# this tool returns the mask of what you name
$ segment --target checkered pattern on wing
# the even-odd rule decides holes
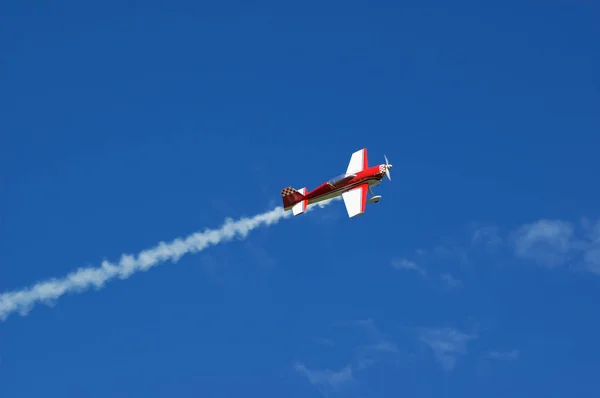
[[[283,197],[284,196],[287,196],[292,194],[293,192],[294,194],[295,189],[291,187],[287,187],[283,189],[281,193]]]

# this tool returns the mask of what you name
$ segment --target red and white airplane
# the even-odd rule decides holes
[[[308,193],[305,187],[297,190],[291,187],[284,188],[281,192],[284,210],[292,210],[294,216],[304,213],[308,205],[336,197],[341,195],[350,218],[363,214],[367,203],[376,203],[382,198],[373,194],[371,187],[379,184],[385,174],[391,182],[390,170],[392,166],[384,155],[385,164],[369,167],[368,162],[367,149],[365,148],[353,153],[345,173],[331,179]],[[367,190],[374,196],[367,200]]]

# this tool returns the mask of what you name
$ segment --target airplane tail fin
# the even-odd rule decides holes
[[[305,199],[306,189],[305,187],[298,190],[291,187],[286,187],[281,192],[283,203],[284,209],[288,211],[291,207],[294,217],[305,212],[308,204],[308,199]]]

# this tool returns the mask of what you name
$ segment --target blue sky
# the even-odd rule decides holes
[[[360,218],[348,219],[341,202],[250,232],[246,239],[236,239],[94,288],[68,294],[49,304],[34,305],[25,317],[14,312],[0,323],[0,394],[4,397],[34,397],[59,392],[62,397],[235,397],[240,396],[285,397],[586,397],[600,394],[597,303],[600,299],[599,116],[598,6],[564,1],[534,5],[513,1],[491,6],[475,2],[289,2],[143,2],[134,6],[111,0],[92,5],[75,1],[28,4],[9,0],[0,15],[0,294],[16,291],[130,254],[209,228],[219,228],[227,218],[253,217],[280,206],[280,190],[287,185],[312,188],[345,170],[352,151],[368,147],[370,164],[382,163],[384,153],[394,165],[392,182],[385,180],[375,190],[383,197]]]

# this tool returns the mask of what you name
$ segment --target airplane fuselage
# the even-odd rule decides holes
[[[386,166],[383,164],[381,165],[373,166],[366,169],[355,174],[347,176],[333,182],[331,180],[320,185],[316,188],[305,195],[308,200],[308,204],[312,204],[339,196],[344,192],[366,183],[370,186],[377,186],[385,175]]]

